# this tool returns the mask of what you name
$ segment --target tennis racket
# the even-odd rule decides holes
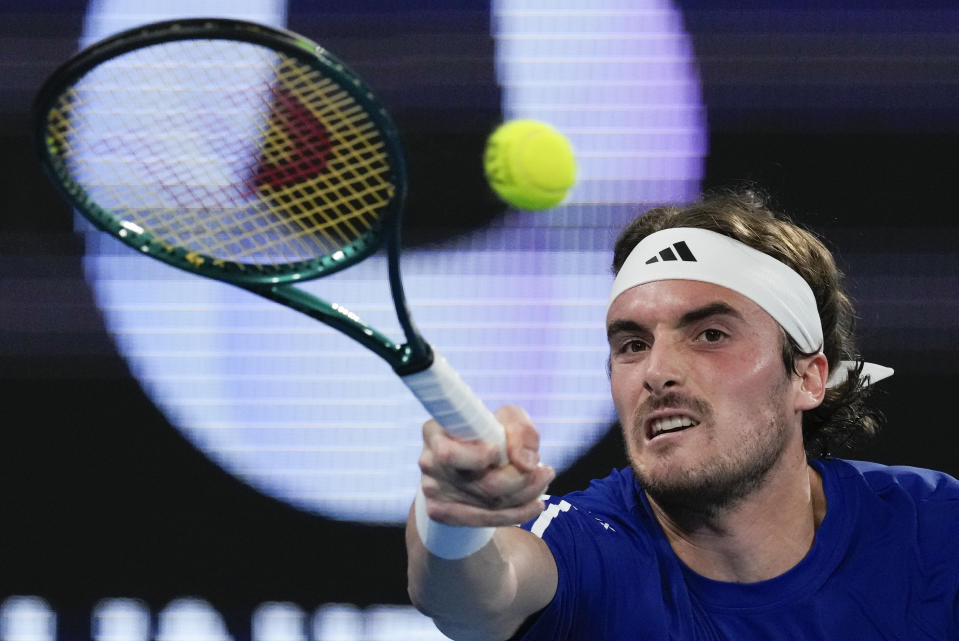
[[[420,336],[407,307],[400,275],[401,225],[407,183],[401,140],[391,118],[363,81],[332,54],[300,35],[251,23],[220,19],[189,19],[156,23],[126,31],[82,50],[53,73],[36,97],[35,124],[41,165],[67,201],[101,230],[118,238],[136,251],[189,272],[229,283],[308,315],[342,332],[386,361],[431,414],[454,438],[494,442],[505,453],[505,436],[500,424],[445,360]],[[387,256],[387,273],[396,314],[406,342],[399,345],[348,310],[298,288],[296,284],[344,270],[384,248]]]

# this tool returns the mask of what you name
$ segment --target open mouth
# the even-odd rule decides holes
[[[679,432],[695,426],[700,423],[686,416],[675,415],[658,418],[651,421],[648,426],[647,433],[648,438],[651,440],[664,434]]]

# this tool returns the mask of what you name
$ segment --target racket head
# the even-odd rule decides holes
[[[41,165],[69,202],[96,226],[136,249],[182,269],[249,287],[297,282],[330,274],[364,259],[384,244],[398,241],[407,180],[403,152],[396,126],[368,86],[333,54],[298,34],[241,21],[220,19],[188,19],[156,23],[122,32],[81,51],[55,71],[35,100],[35,128]]]

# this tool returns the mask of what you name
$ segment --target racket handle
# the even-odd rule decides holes
[[[462,440],[478,440],[496,444],[501,452],[501,462],[506,463],[506,451],[505,432],[503,427],[490,411],[440,354],[434,354],[434,360],[431,366],[419,372],[401,378],[435,420],[453,437]]]
[[[463,440],[478,440],[495,443],[499,447],[501,463],[507,462],[504,428],[490,411],[441,355],[434,353],[434,360],[431,366],[425,370],[401,378],[438,423],[453,437]],[[461,527],[448,525],[431,520],[426,513],[426,500],[420,487],[414,505],[414,513],[420,539],[431,553],[442,558],[453,560],[467,557],[484,547],[494,535],[495,527]]]

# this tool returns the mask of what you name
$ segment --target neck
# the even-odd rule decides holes
[[[771,579],[784,573],[801,561],[811,548],[817,529],[825,516],[826,505],[821,476],[806,463],[804,453],[797,456],[785,457],[752,494],[732,504],[708,513],[687,511],[677,506],[664,507],[649,498],[654,513],[675,553],[691,569],[701,575],[717,581],[748,583]]]

